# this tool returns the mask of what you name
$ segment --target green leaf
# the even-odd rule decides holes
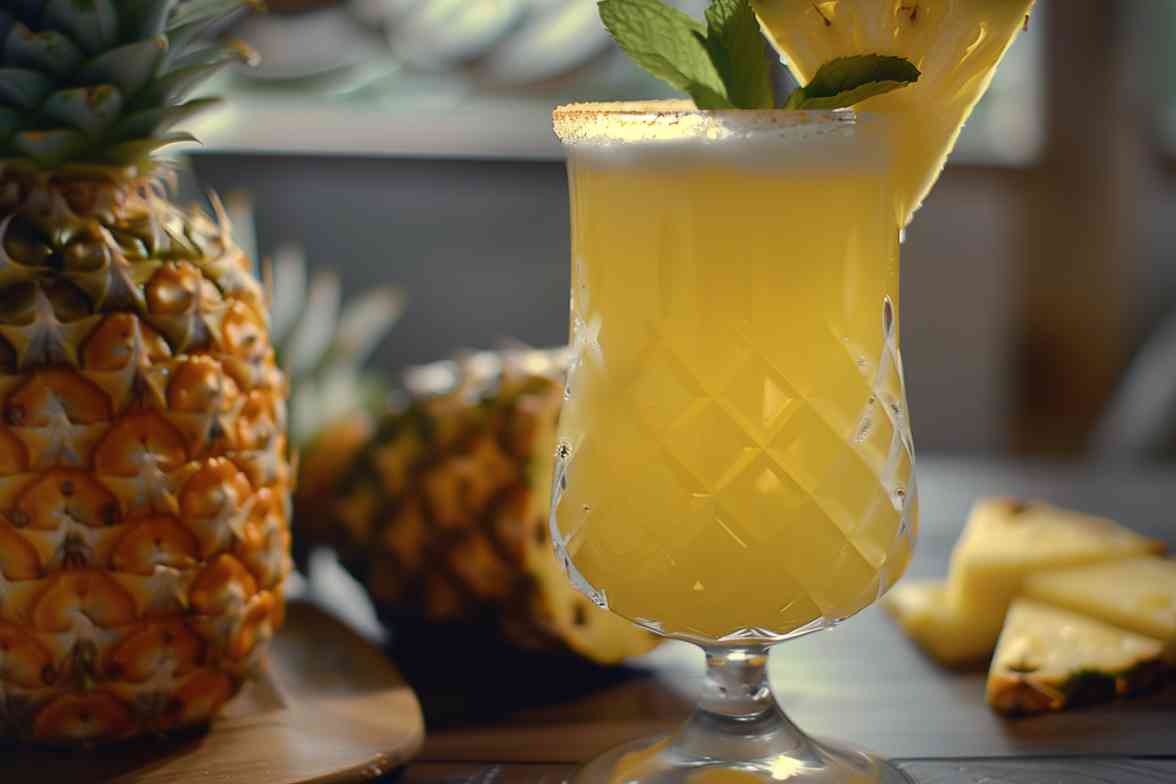
[[[0,106],[0,140],[6,140],[20,127],[22,120],[22,114],[14,110],[6,107]]]
[[[136,164],[149,158],[153,153],[165,147],[180,143],[197,143],[198,139],[187,132],[178,132],[159,137],[133,140],[116,145],[105,151],[104,156],[109,162],[125,165]]]
[[[215,25],[243,8],[250,8],[257,10],[264,8],[263,4],[246,0],[204,0],[181,5],[172,16],[169,21],[166,33],[171,45],[166,64],[167,68],[174,68],[177,60],[189,52],[192,47],[203,43],[203,36]]]
[[[309,372],[318,366],[330,346],[336,331],[341,300],[339,276],[332,270],[321,270],[312,278],[307,291],[306,305],[284,344],[285,353],[283,359],[289,372],[292,377]]]
[[[124,95],[130,97],[138,93],[156,74],[168,47],[168,40],[161,35],[121,46],[98,55],[82,66],[79,77],[86,82],[108,82],[117,85]]]
[[[341,314],[329,354],[333,362],[351,367],[356,371],[370,356],[380,342],[403,313],[405,302],[405,295],[397,289],[385,286],[366,291],[354,300],[346,304]]]
[[[11,65],[28,67],[60,77],[69,75],[83,58],[82,52],[61,32],[49,30],[34,33],[23,24],[18,23],[13,26],[3,45],[4,59]]]
[[[115,139],[131,139],[151,137],[167,130],[208,108],[221,104],[223,99],[215,97],[195,99],[182,104],[159,106],[133,113],[120,120],[110,132],[110,136]]]
[[[176,4],[176,0],[122,0],[119,8],[122,40],[128,42],[161,34],[166,29],[168,21]]]
[[[264,4],[251,0],[190,0],[175,9],[167,23],[167,27],[169,31],[195,23],[209,23],[224,19],[229,15],[245,8],[261,9]]]
[[[248,63],[257,58],[251,52],[237,48],[243,45],[239,42],[235,44],[215,43],[189,49],[186,53],[169,59],[168,70],[179,70],[184,68],[221,62],[228,58],[234,58],[243,63]]]
[[[104,132],[118,117],[123,105],[122,95],[117,88],[110,85],[101,85],[93,87],[74,88],[57,92],[49,96],[42,108],[45,115],[84,132],[92,137]]]
[[[851,107],[869,98],[896,90],[918,81],[922,73],[909,60],[899,57],[876,55],[863,55],[834,59],[820,68],[808,85],[797,89],[790,95],[785,108],[807,110],[824,110]]]
[[[68,32],[75,42],[79,43],[86,52],[95,55],[112,47],[118,39],[119,25],[118,14],[112,0],[48,0],[45,7],[45,27],[54,28]]]
[[[0,68],[0,101],[16,108],[25,109],[33,109],[40,103],[53,87],[53,82],[39,72],[16,68]]]
[[[204,36],[210,30],[217,20],[197,20],[183,26],[175,28],[169,28],[166,34],[170,44],[169,52],[165,64],[170,67],[172,62],[195,46],[204,43]]]
[[[703,24],[659,0],[601,0],[598,5],[600,16],[607,30],[631,59],[654,76],[689,94],[700,109],[732,108],[723,81],[704,44],[706,30]]]
[[[307,272],[307,262],[303,250],[295,245],[283,245],[275,251],[273,261],[273,291],[271,301],[271,333],[276,346],[283,347],[297,322],[300,314],[305,309]],[[242,221],[234,219],[234,227],[241,225]],[[287,367],[288,363],[283,358],[282,367]]]
[[[181,100],[197,87],[232,62],[239,61],[240,57],[226,51],[223,60],[205,65],[199,65],[180,68],[157,79],[136,97],[132,105],[132,109],[143,109],[175,103]]]
[[[68,160],[77,157],[89,144],[87,137],[79,131],[68,129],[43,130],[18,132],[12,137],[11,145],[22,154],[27,156],[43,166],[57,166]]]
[[[750,0],[713,0],[706,11],[707,31],[704,42],[712,60],[725,86],[728,99],[735,107],[745,109],[771,109],[774,105],[774,95],[770,65],[764,40]]]

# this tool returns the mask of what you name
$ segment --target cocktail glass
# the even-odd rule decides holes
[[[844,745],[810,739],[788,720],[773,697],[766,670],[770,646],[836,625],[873,603],[904,573],[916,535],[917,507],[911,439],[899,349],[899,221],[892,189],[892,138],[886,117],[852,112],[700,111],[684,101],[571,105],[555,110],[555,127],[568,152],[572,229],[572,336],[574,360],[561,419],[551,518],[552,539],[572,581],[596,603],[660,635],[697,643],[706,653],[706,676],[698,708],[681,728],[666,737],[637,741],[589,763],[578,776],[584,781],[674,781],[901,782],[907,778],[879,758]]]

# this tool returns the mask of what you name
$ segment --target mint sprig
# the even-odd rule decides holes
[[[713,0],[705,13],[706,21],[705,45],[726,89],[726,97],[733,107],[746,109],[774,108],[774,97],[771,70],[759,24],[749,0]]]
[[[797,89],[789,96],[784,108],[817,110],[840,108],[855,105],[869,98],[899,89],[917,81],[922,74],[908,59],[878,54],[839,58],[831,61],[820,68],[808,85]]]
[[[607,30],[631,59],[654,76],[689,94],[700,109],[725,109],[734,107],[727,95],[727,89],[704,43],[708,32],[706,26],[681,11],[658,0],[602,0],[598,5],[600,16]]]
[[[660,0],[599,0],[598,9],[606,29],[634,62],[656,77],[689,94],[699,109],[767,109],[775,106],[770,59],[750,0],[712,0],[705,14],[705,24]],[[835,59],[821,68],[809,84],[794,90],[781,108],[807,110],[847,108],[871,97],[899,89],[918,80],[921,73],[905,58],[869,54]]]

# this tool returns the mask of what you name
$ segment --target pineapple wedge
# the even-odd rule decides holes
[[[1168,670],[1163,658],[1164,645],[1161,641],[1122,630],[1098,620],[1026,599],[1018,599],[1010,608],[988,676],[987,701],[996,711],[1010,715],[1024,715],[1058,710],[1079,705],[1107,701],[1145,691],[1160,684]]]
[[[876,0],[753,0],[754,8],[769,39],[801,83],[809,81],[820,67],[835,58],[872,53],[905,57],[918,67],[923,75],[915,85],[863,101],[858,109],[893,114],[901,144],[896,148],[900,221],[905,225],[933,187],[969,115],[988,88],[1000,62],[1011,43],[1027,23],[1034,0],[909,0],[905,2],[882,2]]]
[[[1028,503],[1007,497],[981,501],[974,508],[964,532],[952,555],[948,578],[947,600],[953,609],[977,627],[977,638],[985,641],[984,649],[974,651],[977,657],[986,656],[995,644],[1006,612],[1026,576],[1043,571],[1161,553],[1165,548],[1164,543],[1140,535],[1108,519],[1092,516],[1042,503]]]
[[[917,584],[893,591],[882,602],[918,642],[945,665],[960,666],[987,659],[996,644],[1007,609],[1028,575],[1057,569],[1160,553],[1165,549],[1163,543],[1139,535],[1107,519],[1090,516],[1042,503],[1028,503],[1008,497],[982,500],[974,506],[964,532],[953,552],[947,582],[931,588]]]
[[[1033,575],[1026,581],[1022,592],[1024,596],[1087,615],[1137,633],[1158,639],[1167,644],[1166,658],[1176,666],[1176,561],[1156,558],[1138,558]]]
[[[978,658],[976,650],[991,650],[986,634],[980,632],[963,616],[954,612],[946,600],[946,581],[942,580],[904,581],[891,590],[883,599],[883,606],[890,611],[906,633],[939,662],[954,667],[975,663]]]

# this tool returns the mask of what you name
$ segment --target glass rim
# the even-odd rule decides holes
[[[698,109],[690,99],[571,103],[557,106],[553,111],[553,128],[558,138],[566,145],[585,143],[661,141],[682,141],[697,139],[747,138],[791,128],[832,128],[856,124],[874,114],[858,112],[852,109],[812,110],[773,109]]]

